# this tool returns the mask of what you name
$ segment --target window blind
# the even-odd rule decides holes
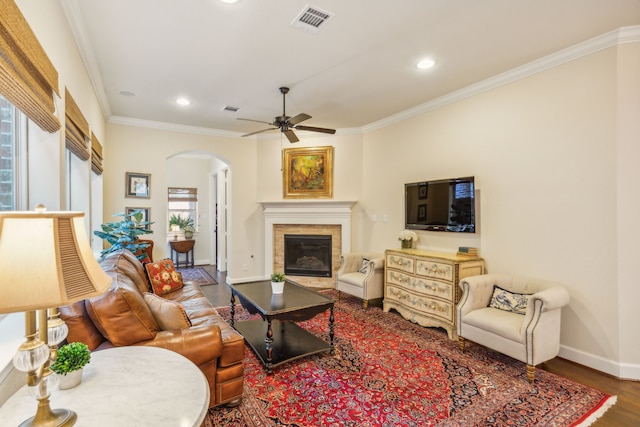
[[[93,172],[99,175],[103,173],[103,167],[102,163],[103,159],[102,154],[102,147],[99,141],[93,132],[91,132],[91,164]]]
[[[66,147],[74,154],[82,160],[89,160],[90,154],[88,145],[89,137],[89,125],[67,88],[65,90],[65,135]]]
[[[58,74],[14,0],[0,0],[0,67],[0,93],[42,129],[51,133],[58,131],[61,126],[58,118],[55,113],[55,103],[54,94],[58,94]]]
[[[168,202],[197,202],[197,188],[184,188],[168,187]]]

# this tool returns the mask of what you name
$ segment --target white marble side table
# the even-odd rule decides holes
[[[82,382],[79,386],[66,390],[56,390],[51,397],[51,408],[65,408],[75,411],[78,417],[76,427],[152,426],[157,427],[197,427],[201,425],[207,412],[210,398],[207,380],[201,370],[189,360],[176,352],[156,347],[130,346],[93,352],[90,363],[85,367]],[[16,426],[36,413],[37,401],[24,386],[0,407],[1,425]]]

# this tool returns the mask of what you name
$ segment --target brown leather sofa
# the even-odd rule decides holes
[[[61,316],[69,327],[68,342],[84,342],[92,351],[127,345],[142,345],[160,347],[172,350],[188,358],[202,370],[210,385],[210,406],[225,404],[232,406],[241,402],[243,389],[244,338],[226,323],[204,295],[197,284],[185,282],[184,287],[166,294],[162,298],[181,303],[192,325],[186,329],[162,330],[144,299],[143,294],[149,291],[149,283],[142,265],[130,251],[122,250],[111,254],[101,261],[101,266],[113,280],[111,288],[103,295],[60,308]]]

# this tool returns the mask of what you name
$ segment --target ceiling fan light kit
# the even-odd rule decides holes
[[[242,118],[237,118],[240,120],[251,121],[270,125],[271,127],[252,132],[242,135],[243,137],[250,136],[268,131],[279,130],[286,136],[290,143],[298,142],[299,140],[293,130],[317,132],[331,134],[335,134],[336,130],[327,128],[299,125],[298,124],[313,117],[305,113],[301,113],[292,117],[286,115],[286,95],[289,91],[289,87],[280,87],[279,89],[283,97],[283,112],[281,116],[276,116],[272,123],[257,120]]]

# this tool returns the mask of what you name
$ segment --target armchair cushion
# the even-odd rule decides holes
[[[527,306],[530,295],[510,292],[494,284],[494,288],[491,300],[488,307],[490,307],[523,315],[526,314]]]

